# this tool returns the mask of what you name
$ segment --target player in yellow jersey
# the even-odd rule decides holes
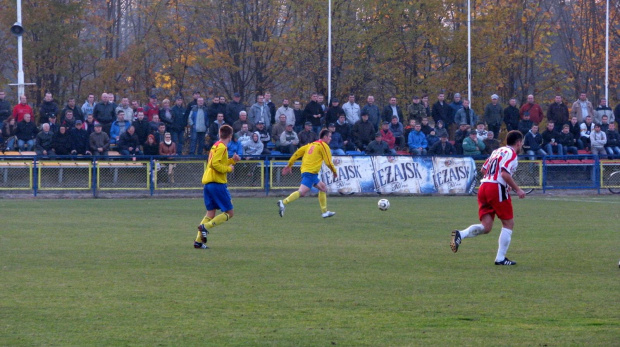
[[[234,164],[240,160],[240,157],[236,154],[229,160],[227,146],[232,139],[233,129],[229,125],[223,124],[219,130],[219,141],[215,142],[211,148],[209,155],[207,166],[203,175],[202,182],[204,185],[204,201],[207,212],[205,216],[198,227],[198,232],[193,246],[198,249],[208,249],[206,248],[208,230],[231,219],[234,215],[233,207],[230,194],[227,188],[227,173],[234,171]],[[216,209],[220,209],[222,213],[216,216]]]
[[[277,201],[279,209],[279,215],[283,217],[286,205],[307,194],[314,185],[319,191],[318,197],[323,219],[333,216],[336,213],[327,210],[327,187],[325,183],[319,180],[318,175],[324,161],[332,172],[334,177],[337,177],[337,172],[332,162],[331,152],[329,146],[332,135],[331,131],[324,129],[320,133],[320,139],[299,148],[291,157],[287,166],[282,170],[282,174],[285,175],[291,172],[294,162],[301,157],[303,157],[301,166],[302,180],[299,189],[291,194],[286,199]]]

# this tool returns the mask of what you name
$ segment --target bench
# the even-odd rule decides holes
[[[88,161],[37,161],[37,167],[41,169],[46,169],[44,168],[53,169],[59,169],[58,174],[58,182],[60,185],[63,181],[64,171],[65,168],[90,168],[92,162]],[[39,186],[40,184],[41,175],[39,175]]]
[[[23,160],[2,160],[0,163],[0,170],[2,170],[3,183],[8,183],[8,174],[10,169],[32,169],[34,163],[30,160],[27,161]]]
[[[114,170],[113,177],[113,183],[117,184],[118,178],[118,169],[134,168],[141,169],[145,169],[145,167],[148,162],[132,161],[97,161],[96,164],[97,169],[104,168],[109,168]]]

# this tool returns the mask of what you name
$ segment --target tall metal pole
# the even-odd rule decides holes
[[[328,0],[328,56],[328,92],[327,99],[328,105],[331,105],[331,79],[332,67],[331,69],[332,61],[331,63],[332,57],[332,23],[331,25],[332,19],[332,13],[331,4],[332,4],[331,0]]]
[[[607,0],[606,5],[606,42],[605,65],[605,98],[608,106],[610,105],[609,98],[608,99],[609,81],[609,14],[610,10],[609,5],[609,0]]]
[[[468,70],[467,74],[468,80],[468,97],[470,105],[471,108],[473,103],[472,100],[472,92],[471,81],[472,77],[471,72],[471,2],[472,1],[468,0],[467,4],[468,4],[467,27],[467,31],[468,41],[467,45],[468,49]]]
[[[18,94],[18,98],[17,102],[19,103],[21,95],[24,95],[24,83],[23,60],[22,37],[22,35],[17,36],[18,52]],[[17,0],[17,22],[22,24],[22,17],[21,0]]]

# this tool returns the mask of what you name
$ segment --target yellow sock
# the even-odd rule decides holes
[[[296,192],[291,193],[288,197],[283,200],[283,204],[285,205],[292,202],[296,200],[300,197],[300,195],[299,191],[294,191]]]
[[[205,215],[205,216],[202,220],[200,224],[204,224],[203,225],[211,221],[211,218],[210,218]],[[202,236],[200,231],[198,231],[197,233],[196,240],[194,241],[198,242],[202,242]]]
[[[327,196],[325,192],[319,191],[318,196],[321,212],[324,213],[327,211]]]
[[[226,213],[221,213],[213,218],[212,220],[205,224],[205,227],[208,229],[214,228],[214,227],[227,221],[230,219],[229,215]]]

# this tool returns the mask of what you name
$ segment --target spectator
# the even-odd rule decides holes
[[[65,114],[65,119],[61,122],[61,126],[62,125],[69,129],[73,128],[75,125],[75,119],[72,111],[71,110],[67,110]]]
[[[485,149],[485,145],[483,141],[478,138],[478,134],[477,130],[473,129],[470,132],[470,136],[463,140],[463,155],[468,156],[480,156]]]
[[[539,105],[534,102],[534,96],[531,94],[527,96],[527,103],[521,106],[520,113],[521,119],[524,119],[524,117],[527,113],[530,117],[530,119],[535,125],[541,122],[543,118],[543,113],[542,109]]]
[[[580,139],[583,144],[583,148],[590,149],[591,145],[590,146],[591,134],[593,130],[594,132],[594,124],[590,115],[585,117],[585,122],[581,123],[580,126]]]
[[[457,154],[462,155],[463,153],[463,143],[464,139],[468,137],[470,132],[470,128],[469,124],[465,123],[461,123],[458,130],[456,131],[455,136],[455,146],[457,153]]]
[[[67,111],[72,111],[73,115],[74,120],[80,120],[84,121],[84,115],[82,112],[81,108],[76,105],[76,101],[75,98],[69,98],[67,104],[60,114],[60,120],[61,124],[64,121],[65,117]],[[72,128],[67,128],[70,129]]]
[[[154,156],[159,155],[159,145],[156,140],[154,134],[149,134],[145,143],[142,144],[143,154],[147,156]],[[133,136],[137,141],[129,140],[135,147],[131,146],[132,150],[129,150],[129,148],[120,150],[122,155],[133,155],[140,154],[135,151],[139,151],[139,143],[137,140],[137,136]]]
[[[249,131],[248,124],[243,124],[241,130],[234,135],[236,135],[238,140],[242,146],[246,142],[250,141],[252,133]]]
[[[29,114],[32,118],[33,113],[33,109],[28,105],[26,95],[22,95],[21,97],[20,95],[20,103],[16,105],[13,109],[12,114],[13,118],[15,118],[18,124],[23,121],[24,117],[25,114]]]
[[[224,114],[225,118],[224,119],[226,122],[226,114],[227,106],[226,99],[224,96],[220,96],[219,99],[219,109],[218,113],[220,113]],[[228,123],[226,124],[230,125],[233,123]],[[232,141],[232,138],[231,139]]]
[[[356,148],[360,151],[365,151],[367,145],[371,142],[374,137],[375,132],[374,127],[369,121],[369,116],[367,112],[362,110],[361,120],[354,124],[352,128],[352,139],[355,144]]]
[[[313,128],[315,132],[319,132],[321,129],[321,119],[323,116],[323,111],[320,104],[317,102],[318,96],[315,92],[311,96],[311,100],[306,106],[303,113],[306,121],[311,123]]]
[[[90,134],[89,139],[89,145],[91,153],[96,156],[107,156],[110,144],[110,140],[108,134],[102,131],[102,125],[99,123],[95,123],[94,128],[94,132]]]
[[[326,107],[324,103],[324,95],[322,94],[317,94],[317,101],[319,105],[320,105],[323,112],[325,115]]]
[[[620,102],[614,109],[614,120],[617,119],[618,119],[620,123]],[[611,117],[610,119],[610,123],[612,123],[611,121]]]
[[[601,118],[601,131],[606,132],[607,132],[609,126],[608,117],[607,115],[603,115]]]
[[[108,99],[114,110],[116,109],[117,105],[115,102],[115,95],[112,93],[108,93]]]
[[[192,111],[193,107],[197,105],[198,104],[198,100],[201,96],[200,92],[198,91],[194,91],[193,94],[193,100],[187,105],[184,117],[186,120],[189,119],[191,111]]]
[[[17,124],[15,119],[12,115],[3,122],[2,133],[3,137],[6,142],[5,150],[10,151],[14,150],[16,138]]]
[[[54,115],[55,116],[50,116],[49,119],[50,131],[53,133],[57,133],[59,129],[59,125],[60,126],[57,121],[57,117]]]
[[[436,134],[435,129],[432,129],[431,131],[426,137],[429,149],[435,144],[440,141],[440,139]]]
[[[82,115],[86,116],[90,114],[94,114],[95,102],[95,98],[94,94],[89,94],[87,98],[81,108],[82,114]]]
[[[396,150],[400,150],[401,148],[406,147],[405,145],[404,130],[402,123],[400,123],[398,118],[393,116],[391,120],[391,122],[389,126],[389,129],[392,133],[395,139],[395,142]]]
[[[535,123],[530,120],[530,116],[529,113],[525,113],[521,121],[519,121],[518,130],[525,136],[530,130],[534,124]]]
[[[485,125],[484,122],[478,122],[476,125],[476,129],[478,140],[483,141],[488,137],[488,133],[492,132],[485,129]]]
[[[346,119],[346,116],[340,115],[338,120],[335,124],[335,131],[341,135],[343,143],[343,150],[347,151],[348,150],[355,150],[355,145],[352,136],[352,130],[350,125]]]
[[[529,132],[525,136],[523,147],[524,151],[530,156],[530,160],[535,160],[535,155],[541,156],[545,156],[547,155],[546,151],[542,148],[543,142],[542,136],[538,132],[539,128],[538,125],[533,125]]]
[[[145,107],[144,106],[143,112],[145,113],[145,117],[149,120],[149,122],[153,121],[153,116],[155,115],[159,115],[159,111],[158,104],[157,95],[153,94],[149,96],[149,101]]]
[[[216,120],[210,125],[209,130],[209,138],[208,143],[205,150],[209,151],[215,142],[219,141],[219,130],[221,126],[225,124],[224,118],[224,114],[222,113],[218,113],[216,117]]]
[[[440,120],[435,123],[435,132],[437,137],[438,135],[438,138],[442,138],[441,137],[444,133],[447,134],[448,134],[448,132],[446,128],[444,126],[444,122]]]
[[[5,100],[6,95],[4,91],[0,90],[0,123],[5,122],[12,114],[12,108],[10,103],[9,102]]]
[[[426,155],[427,153],[428,143],[425,135],[421,130],[421,125],[416,123],[414,130],[409,133],[408,142],[409,149],[409,153],[413,155]]]
[[[422,104],[419,96],[415,95],[412,99],[412,104],[408,106],[407,110],[408,112],[408,120],[415,119],[417,123],[418,122],[421,122],[422,118],[423,117],[427,116],[425,108],[423,104]],[[435,122],[438,120],[434,118]],[[441,117],[440,120],[442,119]]]
[[[48,123],[50,115],[59,116],[59,111],[57,103],[52,99],[52,93],[46,92],[42,103],[40,107],[39,114],[40,115],[39,120],[39,124]]]
[[[381,128],[379,132],[382,136],[382,140],[387,143],[390,150],[394,155],[396,152],[395,148],[396,140],[393,134],[389,129],[390,125],[390,123],[386,121],[383,121],[382,124]]]
[[[188,124],[191,128],[190,143],[190,148],[188,152],[191,155],[203,154],[202,153],[204,145],[204,140],[208,127],[208,113],[207,108],[202,97],[199,97],[196,105],[193,106],[188,119]]]
[[[503,112],[504,116],[504,122],[506,126],[507,131],[518,130],[518,127],[520,119],[520,115],[519,110],[516,106],[516,99],[512,97],[509,101],[509,106],[506,107]]]
[[[375,139],[369,143],[366,149],[365,154],[373,156],[383,155],[387,155],[392,153],[389,148],[387,142],[382,140],[382,134],[380,131],[375,134]]]
[[[547,121],[553,121],[556,127],[559,128],[561,127],[569,122],[569,112],[567,106],[563,103],[562,96],[556,94],[554,102],[549,106],[547,114]]]
[[[614,156],[617,158],[620,156],[620,134],[616,131],[615,127],[615,123],[610,123],[609,128],[606,133],[607,141],[605,145],[605,148],[610,159]]]
[[[165,135],[164,141],[160,142],[159,145],[158,154],[161,156],[168,156],[168,159],[173,159],[170,157],[178,155],[177,153],[176,145],[172,139],[172,134],[171,134],[167,132]],[[175,183],[172,180],[171,183]],[[169,170],[169,174],[170,176],[170,172]],[[146,149],[145,152],[146,154]]]
[[[429,102],[429,98],[427,94],[423,94],[422,99],[422,103],[425,109],[427,118],[432,116],[431,111],[431,106]],[[452,117],[453,119],[453,115],[452,113]]]
[[[103,93],[101,97],[101,102],[96,104],[94,108],[93,115],[95,120],[101,124],[103,131],[109,135],[112,122],[116,119],[115,106],[108,100],[111,94]]]
[[[19,151],[32,151],[34,147],[35,143],[35,138],[37,135],[37,127],[31,119],[31,114],[23,114],[23,120],[17,124],[17,128],[15,134],[17,139]]]
[[[612,124],[615,120],[615,118],[611,108],[607,106],[607,101],[605,98],[601,98],[600,101],[599,105],[596,109],[594,113],[593,122],[596,124],[602,124],[602,120],[603,116],[607,116],[608,122]],[[601,131],[606,131],[606,129],[601,128]]]
[[[152,121],[149,122],[149,133],[155,133],[158,131],[159,127],[162,122],[160,121],[159,116],[158,114],[154,115]]]
[[[338,121],[340,115],[345,115],[344,111],[339,105],[339,101],[337,98],[334,97],[330,100],[330,104],[325,113],[325,119],[324,123],[326,127],[329,123],[334,123]]]
[[[419,123],[414,119],[412,118],[413,119],[409,119],[409,123],[404,129],[404,136],[408,141],[408,137],[411,131],[412,131],[415,129],[415,125]]]
[[[90,151],[89,140],[89,134],[87,130],[83,129],[83,122],[78,120],[75,124],[74,128],[70,130],[71,144],[72,149],[71,154],[76,155],[90,155],[93,153]]]
[[[116,107],[115,111],[118,116],[119,111],[123,111],[124,116],[124,120],[130,124],[133,122],[134,118],[134,110],[131,106],[128,98],[126,97],[125,97],[121,99],[121,104]]]
[[[421,131],[426,135],[428,135],[433,129],[429,124],[429,122],[428,117],[424,117],[422,118],[421,127]]]
[[[252,105],[250,109],[248,118],[252,123],[256,124],[261,120],[264,124],[266,129],[269,130],[271,123],[271,116],[269,106],[265,104],[263,95],[258,95],[256,99],[256,103]]]
[[[42,130],[37,134],[35,142],[35,150],[37,155],[45,155],[43,156],[53,155],[52,143],[53,141],[53,133],[49,131],[49,124],[43,122],[42,126]]]
[[[263,144],[260,140],[260,135],[258,132],[254,132],[251,136],[251,141],[249,141],[243,144],[243,148],[245,156],[258,156],[262,154],[264,148]]]
[[[332,132],[332,136],[329,145],[332,155],[345,155],[343,139],[341,134],[336,131],[336,127],[335,123],[330,123],[328,126],[328,130]],[[341,115],[342,118],[345,115]]]
[[[259,135],[260,136],[260,140],[263,144],[263,150],[262,154],[264,155],[268,155],[271,153],[267,148],[269,142],[270,142],[271,138],[267,129],[266,129],[264,121],[260,120],[256,125],[256,131]]]
[[[460,94],[456,93],[455,96],[455,103],[458,98],[459,102],[449,105],[444,101],[445,97],[444,93],[438,93],[438,100],[432,107],[432,117],[436,124],[440,120],[444,122],[444,124],[448,131],[451,138],[453,137],[456,130],[456,126],[451,125],[455,123],[460,124],[455,116],[456,112],[462,108],[462,103],[460,103],[460,98]]]
[[[578,149],[576,145],[576,140],[570,132],[570,124],[563,124],[562,130],[558,136],[556,141],[562,146],[562,155],[573,154],[578,154]]]
[[[457,93],[454,94],[453,98],[453,102],[449,104],[452,110],[452,114],[456,114],[459,110],[463,108],[464,100],[461,99],[461,94],[457,92]]]
[[[379,109],[374,103],[374,96],[369,95],[367,99],[367,105],[362,108],[361,112],[362,116],[365,112],[369,116],[368,121],[374,127],[373,134],[370,138],[369,143],[374,137],[374,133],[377,132],[380,126],[381,117]]]
[[[555,129],[555,123],[552,121],[548,121],[546,130],[542,133],[543,143],[543,148],[548,155],[558,154],[556,155],[563,155],[564,152],[562,144],[558,142],[559,137],[559,133]]]
[[[65,126],[60,126],[58,132],[53,134],[52,146],[52,150],[54,154],[59,155],[70,155],[72,151],[72,140]]]
[[[280,114],[278,123],[275,124],[272,128],[271,133],[271,137],[275,143],[277,148],[279,144],[280,135],[286,130],[286,125],[291,123],[287,123],[287,119],[285,114]]]
[[[294,132],[293,128],[293,124],[286,124],[285,130],[280,136],[279,142],[280,144],[279,148],[280,152],[289,154],[293,154],[301,143],[300,137]],[[308,130],[312,133],[312,130]]]
[[[232,158],[235,154],[239,156],[240,158],[243,154],[243,148],[238,140],[238,138],[235,133],[233,135],[227,146],[228,156],[230,158]]]
[[[171,109],[173,121],[170,127],[169,131],[171,135],[172,142],[175,143],[175,148],[177,151],[177,155],[182,155],[185,138],[185,130],[187,126],[187,117],[183,117],[186,111],[184,106],[183,108],[183,98],[179,96],[175,100],[175,105]]]
[[[607,153],[605,146],[607,142],[607,138],[605,132],[601,131],[601,126],[598,124],[594,124],[594,131],[591,132],[590,137],[591,149],[592,155],[596,155],[598,156],[605,157]]]
[[[297,132],[301,131],[305,122],[303,110],[301,110],[301,106],[299,101],[294,101],[293,107],[294,107],[293,111],[295,116],[295,121],[294,130]]]
[[[211,105],[208,108],[208,123],[211,124],[217,119],[217,114],[221,112],[220,101],[220,100],[219,96],[215,96],[212,101]]]
[[[90,136],[91,133],[94,132],[94,126],[95,122],[93,114],[88,114],[83,124],[83,128],[87,131],[89,136]]]
[[[310,122],[306,122],[305,125],[304,130],[303,130],[298,134],[299,138],[299,147],[301,147],[307,144],[318,140],[318,135],[313,130],[313,124]]]
[[[442,155],[444,156],[457,154],[455,148],[448,140],[448,136],[447,132],[440,134],[440,141],[434,144],[429,150],[428,154],[433,155]]]
[[[124,156],[134,156],[143,154],[140,150],[140,145],[138,137],[135,133],[135,129],[133,126],[129,126],[126,131],[121,134],[118,143],[118,149],[120,154]],[[145,149],[152,146],[155,148],[154,153],[151,147],[148,155],[158,155],[158,147],[155,141],[153,135],[149,135],[145,144]]]
[[[124,115],[125,117],[124,111],[120,110],[117,114],[117,119],[112,124],[110,130],[110,144],[115,145],[119,140],[121,134],[125,132],[128,127],[131,126],[131,123],[126,121]]]
[[[469,100],[464,100],[462,108],[458,110],[455,116],[455,120],[457,124],[468,123],[473,129],[478,122],[478,117],[474,110],[470,108]]]
[[[591,102],[587,100],[587,95],[585,92],[581,92],[578,100],[573,103],[570,113],[571,113],[571,116],[576,116],[579,123],[583,123],[587,116],[594,117],[594,110]]]
[[[265,92],[264,97],[265,103],[267,106],[269,110],[269,117],[268,119],[270,124],[276,123],[275,122],[276,107],[275,105],[272,101],[270,92]]]
[[[286,120],[286,124],[290,124],[295,125],[295,113],[293,109],[289,107],[289,100],[285,98],[282,102],[282,106],[276,110],[276,114],[275,118],[279,120],[281,115],[284,115]]]
[[[148,135],[151,133],[151,127],[148,121],[145,117],[143,111],[137,111],[137,119],[131,124],[135,128],[135,132],[138,137],[139,143],[145,143]]]
[[[483,119],[486,123],[488,127],[489,131],[494,133],[494,137],[498,137],[501,126],[502,121],[503,109],[499,102],[499,96],[494,93],[491,97],[491,103],[487,104],[485,108]]]
[[[486,155],[491,155],[493,151],[499,148],[500,147],[500,143],[499,142],[495,137],[494,133],[490,130],[487,135],[487,138],[483,140],[485,147],[484,151],[482,153]]]
[[[348,101],[342,107],[343,111],[345,112],[346,120],[349,124],[354,124],[360,120],[361,110],[359,105],[355,101],[355,95],[351,93],[348,97]]]
[[[392,116],[397,116],[399,120],[403,118],[403,114],[401,109],[397,104],[397,98],[392,96],[389,100],[389,104],[384,107],[382,114],[382,121],[390,123]]]
[[[161,122],[160,121],[157,132],[153,133],[154,137],[155,137],[155,141],[157,145],[165,140],[166,128],[166,127],[165,123]]]
[[[584,145],[582,141],[581,140],[581,130],[580,125],[577,121],[577,117],[576,116],[572,116],[569,125],[569,131],[573,136],[575,140],[575,144],[577,145],[578,149],[584,149]]]
[[[251,132],[256,129],[254,123],[248,120],[246,111],[241,111],[239,115],[239,119],[233,124],[233,129],[236,133],[237,132],[241,130],[243,124],[249,125],[248,126],[248,130]]]
[[[225,120],[227,124],[233,124],[239,119],[239,115],[241,111],[245,111],[246,107],[241,101],[241,95],[237,92],[233,94],[233,101],[232,101],[226,105],[225,116]]]
[[[166,98],[162,102],[162,106],[159,110],[159,114],[158,114],[160,122],[164,123],[167,131],[171,129],[171,127],[174,122],[174,117],[170,104],[170,100]]]

